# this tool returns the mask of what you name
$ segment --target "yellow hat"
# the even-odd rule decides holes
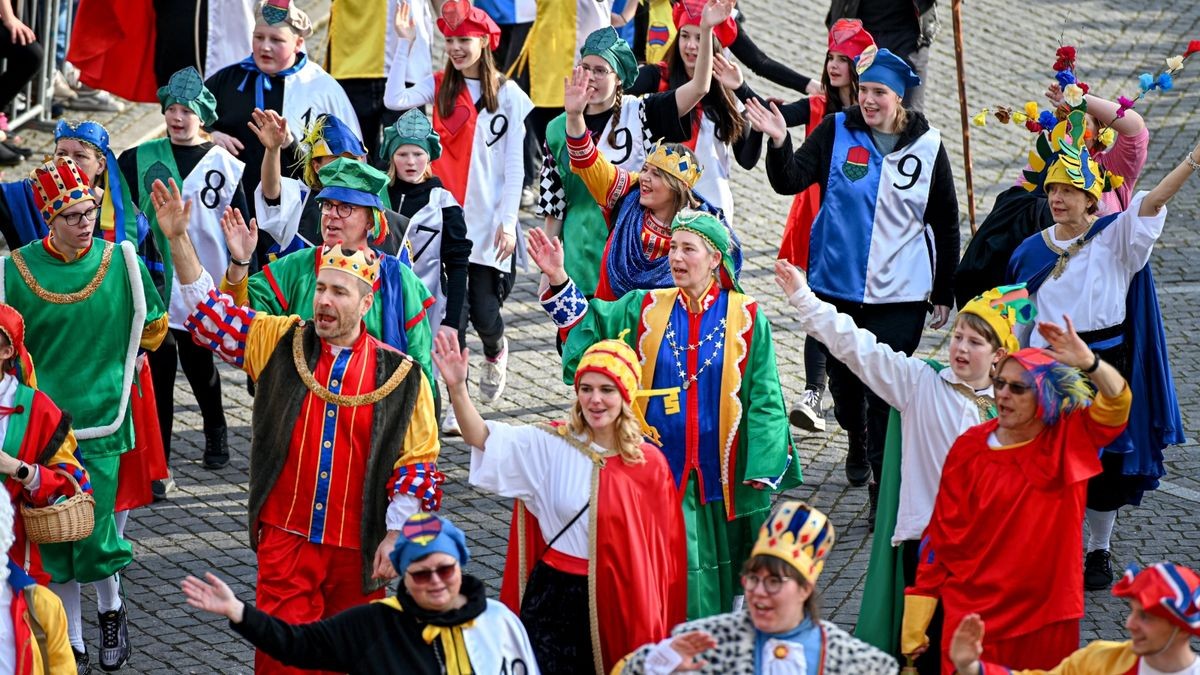
[[[1036,316],[1036,307],[1030,302],[1025,283],[998,287],[978,295],[962,307],[960,314],[970,313],[984,319],[995,333],[1004,349],[1010,354],[1020,349],[1020,344],[1014,333],[1015,324],[1030,324]]]
[[[322,247],[318,271],[326,269],[332,269],[349,274],[368,284],[374,290],[379,279],[380,263],[379,256],[368,249],[359,249],[350,254],[339,243]]]
[[[833,526],[822,512],[801,501],[786,501],[779,504],[761,528],[750,556],[765,555],[773,556],[788,562],[810,583],[815,584],[823,568],[825,558],[831,550],[836,538]]]
[[[609,339],[595,343],[586,350],[576,370],[574,382],[577,388],[582,374],[589,372],[596,372],[607,376],[617,384],[623,399],[627,404],[631,403],[637,392],[640,378],[640,362],[634,349],[622,340],[616,339]]]
[[[694,188],[702,175],[703,169],[694,155],[684,146],[659,142],[647,157],[645,163],[658,169],[682,181],[690,188]]]

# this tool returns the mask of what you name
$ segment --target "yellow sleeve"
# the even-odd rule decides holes
[[[168,316],[165,314],[149,323],[144,327],[140,342],[140,347],[145,350],[152,351],[156,350],[161,344],[165,338],[168,328]]]
[[[252,379],[257,380],[261,372],[266,366],[278,343],[290,328],[301,321],[299,317],[294,315],[284,316],[276,316],[258,312],[250,323],[245,342],[244,353],[244,361],[240,366]]]
[[[40,586],[29,586],[24,592],[32,594],[27,596],[29,611],[35,614],[37,623],[44,629],[46,642],[44,652],[49,660],[49,664],[39,664],[42,657],[42,650],[34,649],[34,665],[33,672],[57,673],[74,672],[76,665],[74,655],[68,637],[66,615],[62,604],[58,597],[48,589]]]
[[[1106,426],[1114,427],[1122,425],[1128,421],[1132,400],[1132,393],[1127,383],[1121,393],[1114,397],[1108,397],[1102,393],[1098,393],[1092,404],[1088,409],[1088,413],[1093,421]]]
[[[926,632],[939,600],[933,597],[917,595],[905,595],[901,637],[901,654],[911,654],[921,647],[930,644]]]
[[[1130,642],[1095,641],[1068,656],[1051,670],[1010,670],[1000,664],[984,663],[980,675],[1092,675],[1096,673],[1130,673],[1138,663],[1138,657],[1134,654]]]
[[[431,386],[415,360],[413,363],[421,377],[421,382],[416,405],[394,468],[398,469],[402,466],[425,463],[435,463],[439,457],[440,447],[438,436],[438,429]]]
[[[223,275],[219,288],[220,292],[230,295],[234,300],[235,305],[240,306],[245,306],[249,305],[248,288],[249,275],[238,283],[229,282],[226,276]]]
[[[638,179],[638,173],[621,169],[611,163],[595,146],[589,133],[585,138],[580,140],[568,138],[567,142],[571,171],[579,176],[598,205],[606,209],[611,208],[618,199],[630,191]]]

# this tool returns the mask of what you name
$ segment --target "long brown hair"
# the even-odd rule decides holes
[[[823,65],[820,79],[826,98],[825,114],[831,114],[843,111],[847,106],[843,105],[839,94],[831,84],[827,67]],[[849,86],[851,103],[848,105],[855,105],[859,81],[857,69],[852,58],[849,63],[850,79]],[[825,64],[828,64],[830,58],[843,55],[827,50]],[[821,120],[810,120],[810,124],[815,125]]]
[[[499,105],[498,98],[500,89],[503,83],[503,77],[496,65],[494,55],[488,47],[487,38],[478,38],[484,42],[480,58],[480,99],[488,112],[495,113]],[[445,119],[453,115],[456,100],[460,93],[466,86],[466,79],[462,72],[455,68],[451,59],[447,56],[444,69],[443,80],[435,95],[435,105],[440,118]]]
[[[709,90],[702,100],[703,113],[694,109],[689,115],[708,114],[716,126],[716,136],[722,143],[731,144],[742,137],[746,129],[746,121],[737,108],[737,103],[732,91],[721,84],[714,75]],[[687,74],[685,65],[679,56],[678,34],[668,47],[665,63],[667,78],[670,89],[676,89],[684,84],[690,79]],[[714,36],[714,52],[720,47]]]

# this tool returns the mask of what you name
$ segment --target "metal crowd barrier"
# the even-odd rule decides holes
[[[14,0],[13,6],[17,16],[34,31],[43,50],[42,62],[35,76],[23,89],[6,111],[11,130],[30,123],[37,126],[50,124],[52,119],[51,111],[56,63],[57,44],[60,32],[67,32],[67,42],[69,46],[69,32],[74,4],[71,0]],[[64,13],[66,20],[62,21]]]

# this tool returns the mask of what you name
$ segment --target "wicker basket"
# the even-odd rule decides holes
[[[94,510],[95,502],[93,496],[83,491],[76,479],[69,473],[56,467],[51,470],[65,476],[75,488],[75,494],[62,502],[48,506],[36,508],[23,503],[21,510],[27,536],[30,541],[39,544],[46,544],[72,542],[84,539],[92,533],[94,525]]]

